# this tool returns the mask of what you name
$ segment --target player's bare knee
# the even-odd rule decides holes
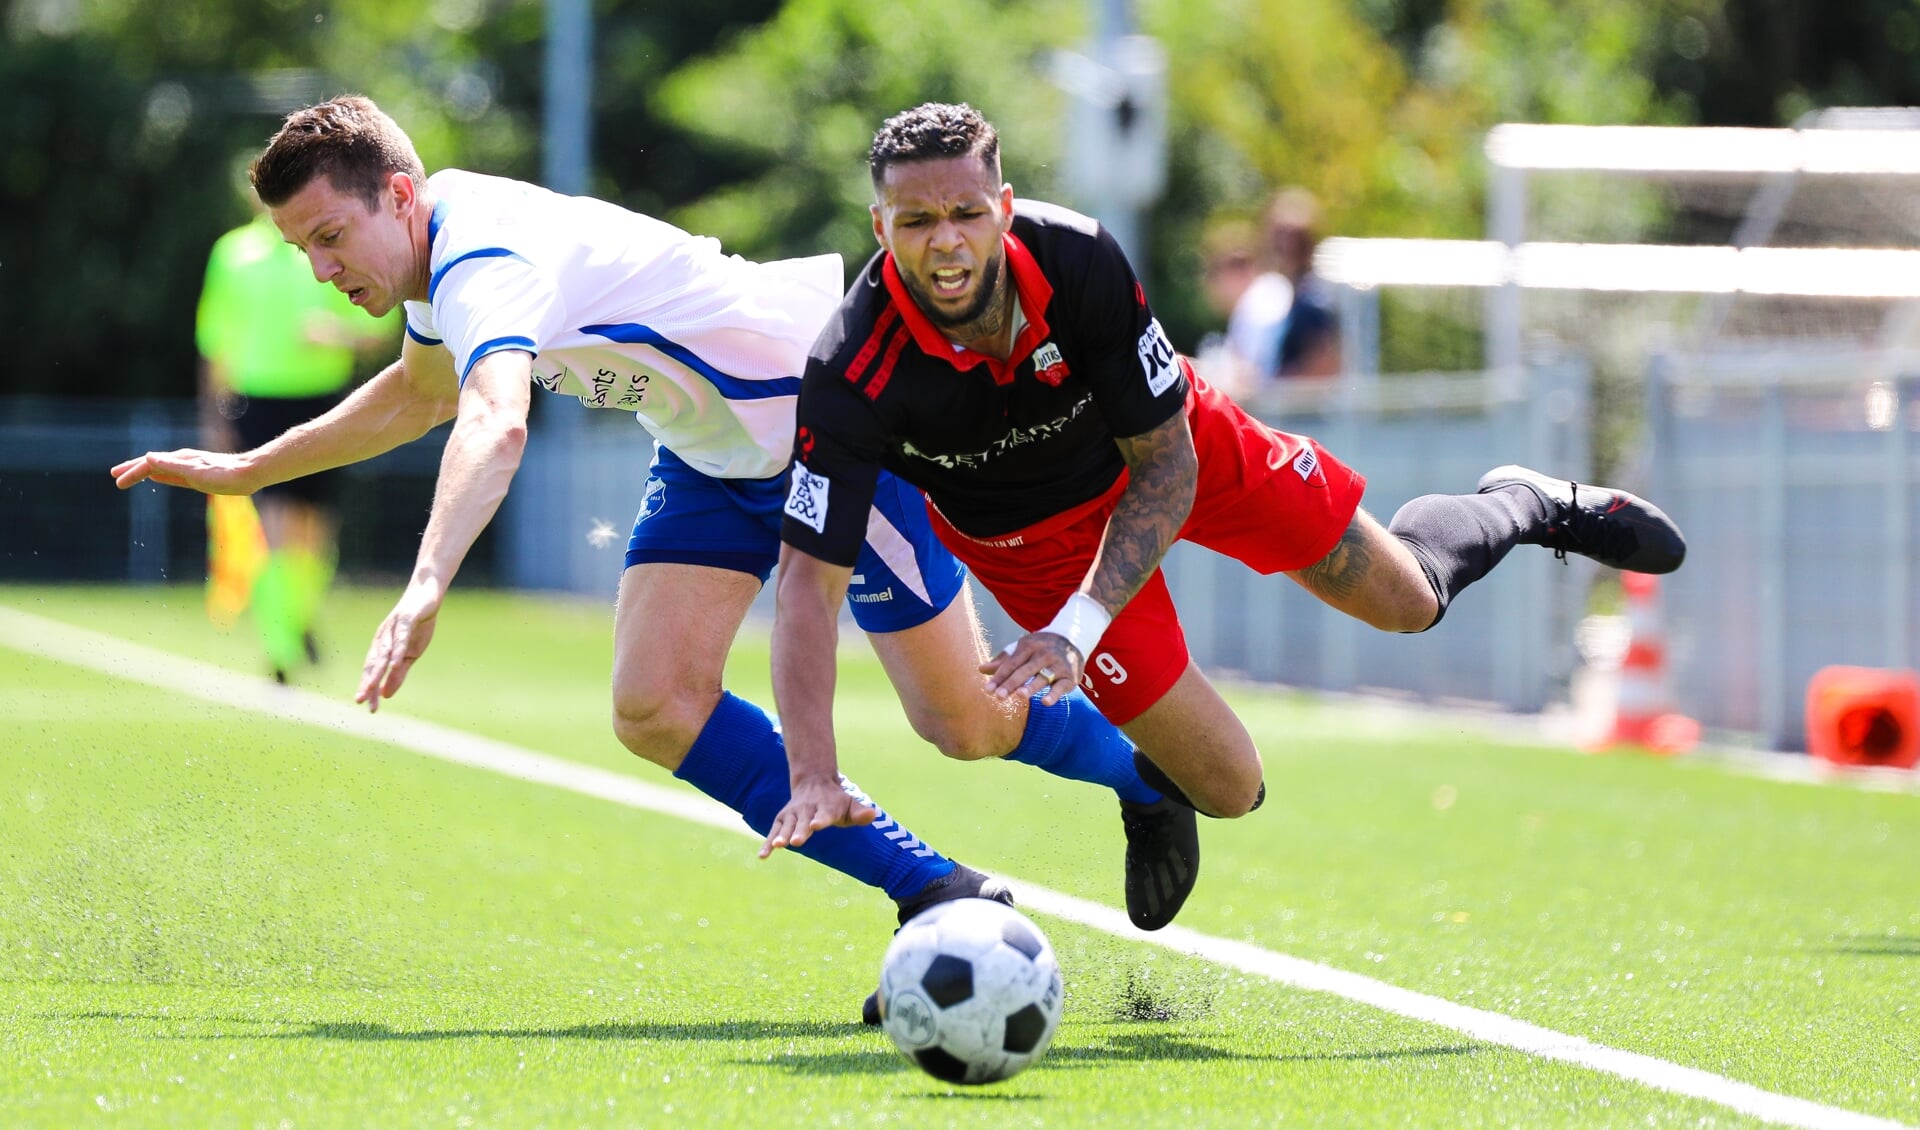
[[[975,761],[1005,756],[1019,743],[1025,724],[1025,716],[1018,703],[999,700],[982,690],[975,694],[946,695],[902,694],[902,700],[910,725],[919,737],[936,748],[947,758],[964,761]]]
[[[1438,601],[1429,585],[1420,577],[1398,585],[1384,587],[1362,607],[1353,611],[1354,615],[1368,625],[1382,631],[1398,633],[1419,633],[1432,626],[1439,613]]]
[[[1221,779],[1210,783],[1197,793],[1189,789],[1189,794],[1201,810],[1207,814],[1222,819],[1232,819],[1244,816],[1253,811],[1261,798],[1261,786],[1257,778],[1250,783],[1234,779]]]
[[[1432,625],[1438,612],[1437,603],[1430,598],[1424,602],[1407,602],[1371,609],[1360,618],[1370,626],[1382,631],[1396,633],[1415,633],[1422,632]]]
[[[669,768],[676,767],[698,734],[713,705],[712,699],[689,693],[678,693],[670,688],[648,688],[625,690],[616,689],[613,701],[612,724],[615,735],[628,750],[638,756]]]
[[[981,725],[971,719],[943,717],[918,717],[911,719],[916,734],[935,747],[947,758],[964,761],[975,761],[1002,756],[1012,748],[993,727]]]

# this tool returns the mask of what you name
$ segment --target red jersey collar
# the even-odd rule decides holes
[[[883,279],[893,301],[921,350],[930,356],[947,361],[962,372],[984,363],[998,386],[1012,383],[1018,366],[1045,340],[1050,331],[1044,315],[1053,294],[1052,286],[1022,242],[1010,232],[1002,235],[1005,257],[1026,322],[1018,336],[1009,357],[1004,361],[952,343],[925,315],[903,284],[890,252],[883,260]]]

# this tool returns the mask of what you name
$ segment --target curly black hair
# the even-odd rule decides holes
[[[991,167],[997,168],[999,141],[995,127],[968,104],[925,103],[895,115],[884,122],[874,138],[868,156],[870,174],[876,189],[881,185],[887,168],[898,163],[968,155],[977,156]]]

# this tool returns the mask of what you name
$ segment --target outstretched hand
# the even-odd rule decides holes
[[[369,650],[354,701],[366,704],[371,712],[377,712],[380,699],[392,697],[399,690],[412,666],[425,651],[432,638],[443,597],[436,586],[412,584],[377,630]]]
[[[246,456],[196,449],[179,449],[165,452],[150,452],[118,464],[111,469],[117,487],[124,490],[149,479],[160,484],[190,488],[207,494],[240,495],[253,493],[261,484],[254,482]]]
[[[777,849],[802,846],[813,833],[832,826],[848,827],[872,824],[879,817],[877,809],[856,799],[842,787],[838,778],[805,781],[793,787],[790,800],[776,816],[759,852],[759,858],[766,859]]]
[[[1082,657],[1064,636],[1050,632],[1035,632],[1026,635],[980,666],[977,670],[988,676],[987,689],[1003,699],[1016,692],[1042,695],[1042,705],[1053,706],[1079,686],[1082,673]]]

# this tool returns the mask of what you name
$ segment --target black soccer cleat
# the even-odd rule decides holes
[[[1161,929],[1173,921],[1198,880],[1200,857],[1196,810],[1167,796],[1150,804],[1120,800],[1127,842],[1124,877],[1125,900],[1129,918],[1138,929],[1149,931]]]
[[[947,874],[930,882],[917,893],[904,899],[897,900],[899,922],[902,927],[917,915],[937,904],[963,898],[984,898],[1011,906],[1015,904],[1012,892],[1003,881],[956,862],[954,869]]]
[[[1014,905],[1013,893],[1003,881],[956,862],[954,869],[947,874],[930,882],[917,893],[904,899],[897,900],[899,925],[904,926],[915,916],[938,904],[962,898],[984,898],[1010,906]],[[882,1020],[877,989],[864,1000],[862,1008],[862,1023],[868,1026],[878,1026]]]
[[[1513,464],[1489,470],[1478,482],[1479,494],[1512,486],[1525,486],[1541,500],[1549,516],[1544,531],[1537,535],[1537,543],[1551,549],[1562,559],[1570,552],[1584,555],[1612,568],[1650,574],[1669,574],[1681,566],[1686,554],[1685,538],[1674,522],[1656,506],[1625,491],[1555,479]]]

